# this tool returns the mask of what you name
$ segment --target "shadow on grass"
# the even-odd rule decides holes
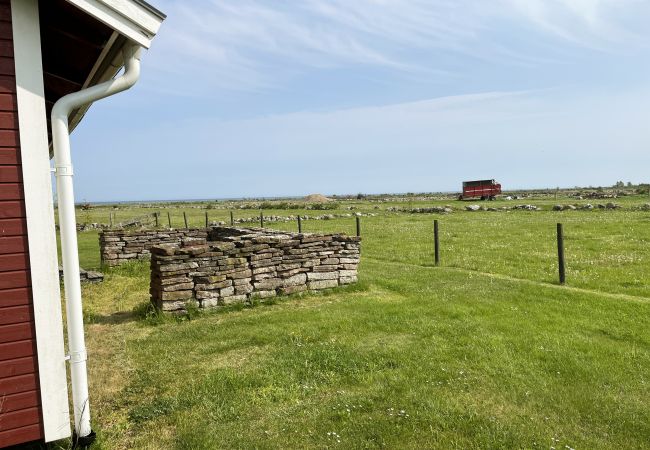
[[[227,314],[249,309],[271,307],[284,304],[296,299],[329,297],[334,295],[368,291],[370,287],[368,283],[362,281],[352,284],[320,291],[309,291],[283,296],[279,296],[262,300],[258,299],[251,299],[244,303],[220,306],[216,308],[202,309],[195,306],[193,302],[188,302],[187,309],[181,312],[163,312],[158,310],[149,302],[143,302],[135,307],[132,311],[123,311],[110,314],[97,314],[90,312],[85,312],[85,321],[89,324],[118,325],[127,323],[136,322],[151,326],[155,326],[165,323],[190,321],[200,317],[218,314]]]
[[[123,311],[107,315],[87,314],[86,317],[85,322],[89,324],[116,325],[123,324],[140,320],[136,313],[132,311]]]
[[[153,317],[162,316],[162,313],[158,312],[150,302],[146,301],[139,304],[130,311],[120,311],[107,314],[100,314],[87,310],[84,311],[84,322],[88,324],[117,325],[135,322],[144,322],[149,320]]]

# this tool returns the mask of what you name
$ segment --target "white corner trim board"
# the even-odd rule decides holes
[[[163,18],[159,17],[136,2],[129,0],[66,0],[123,35],[145,48],[149,48],[153,39],[161,25]]]
[[[46,442],[62,439],[71,435],[64,347],[54,214],[48,146],[47,126],[42,69],[38,0],[11,0],[19,130],[27,223],[33,301],[44,433]]]

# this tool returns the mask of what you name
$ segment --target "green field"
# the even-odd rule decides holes
[[[617,201],[624,209],[553,212],[548,206],[575,200],[548,198],[491,202],[489,207],[530,203],[546,206],[546,211],[471,212],[457,211],[446,215],[388,212],[389,207],[411,208],[441,204],[466,205],[448,200],[341,201],[335,211],[265,210],[264,215],[373,213],[373,217],[362,217],[362,260],[359,285],[320,294],[288,297],[269,304],[219,310],[183,318],[160,318],[145,312],[148,299],[148,265],[143,262],[109,270],[104,284],[84,287],[93,419],[100,448],[552,448],[644,448],[650,440],[650,410],[647,400],[650,389],[650,288],[645,280],[650,272],[650,213],[637,209],[647,198],[629,197]],[[206,210],[211,220],[229,221],[229,211],[238,205],[193,204],[103,207],[79,212],[80,222],[107,222],[110,211],[117,221],[170,210],[180,227],[184,210],[191,225],[203,226]],[[564,222],[567,263],[567,286],[558,286],[555,223]],[[97,232],[82,232],[79,239],[83,268],[99,266]],[[304,231],[355,231],[354,217],[302,222]],[[440,220],[442,267],[433,267],[433,219]],[[266,223],[271,228],[296,230],[296,222]],[[236,217],[255,216],[259,211],[235,209]]]

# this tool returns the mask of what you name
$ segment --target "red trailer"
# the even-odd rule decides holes
[[[494,179],[490,180],[485,180],[467,181],[463,182],[463,191],[458,200],[461,200],[475,198],[479,198],[482,200],[494,200],[495,196],[501,194],[501,184],[496,183]]]

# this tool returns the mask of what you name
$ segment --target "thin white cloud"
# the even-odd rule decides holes
[[[206,88],[259,90],[288,84],[296,75],[310,70],[364,67],[400,72],[407,76],[418,71],[444,76],[459,70],[456,63],[443,62],[444,57],[467,58],[496,64],[530,66],[553,63],[566,59],[566,50],[553,39],[564,41],[565,45],[609,51],[625,50],[648,43],[647,21],[650,17],[650,3],[638,0],[436,0],[198,0],[190,2],[170,2],[163,6],[169,16],[158,39],[150,62],[162,77],[181,76],[190,71],[195,82],[176,87],[181,91],[203,95]]]
[[[621,44],[634,45],[647,45],[648,36],[647,29],[647,21],[650,16],[650,5],[646,2],[639,0],[508,0],[515,10],[542,30],[577,45],[608,51],[619,50]],[[646,20],[639,21],[642,17]]]

